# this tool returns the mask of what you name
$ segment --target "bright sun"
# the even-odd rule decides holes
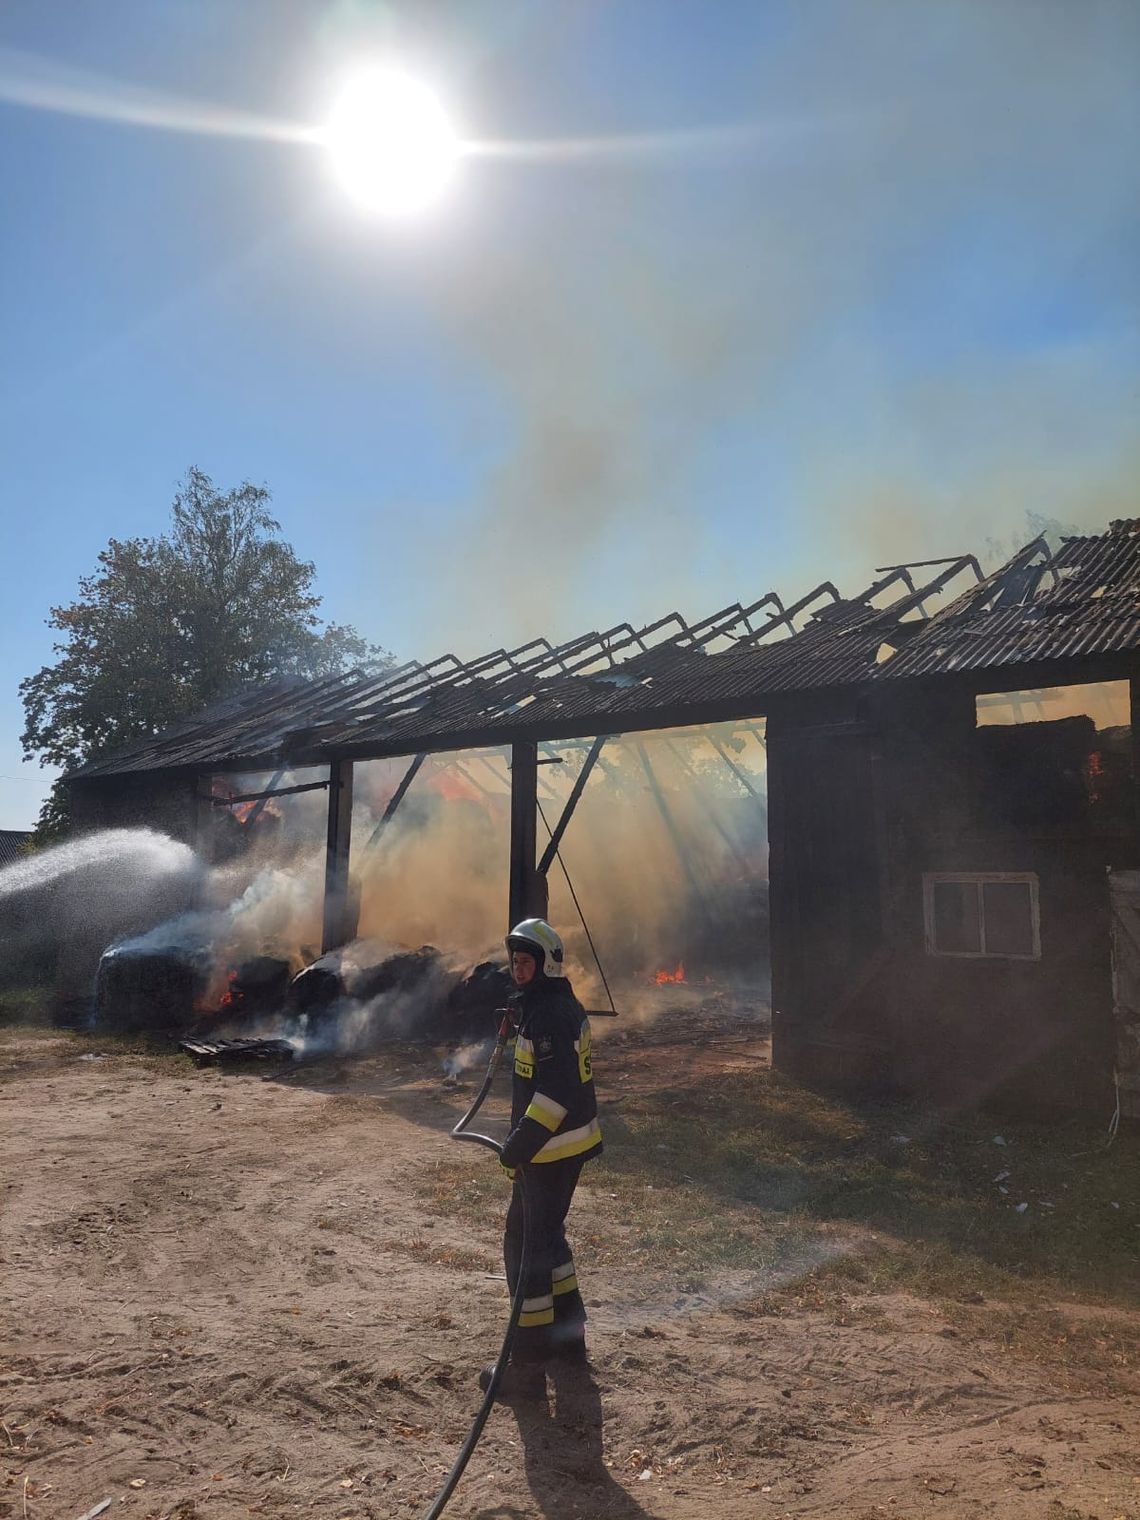
[[[394,216],[408,216],[423,211],[440,198],[452,178],[461,150],[460,142],[438,98],[424,83],[393,69],[377,67],[356,76],[341,91],[324,134],[336,175],[347,192],[368,210]]]

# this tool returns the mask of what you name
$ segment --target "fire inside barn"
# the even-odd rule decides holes
[[[446,752],[509,755],[510,852],[503,921],[547,910],[547,877],[591,774],[617,737],[704,726],[731,767],[715,725],[748,727],[766,743],[773,1065],[798,1079],[865,1093],[906,1093],[948,1103],[992,1099],[1036,1107],[1112,1108],[1140,1117],[1140,844],[1134,714],[1140,691],[1140,522],[1117,521],[1102,535],[1032,542],[987,576],[972,555],[885,567],[854,597],[825,581],[791,604],[772,593],[691,624],[675,613],[640,629],[625,623],[556,645],[540,639],[465,662],[455,657],[246,693],[177,728],[86,766],[70,778],[74,817],[85,830],[146,823],[199,845],[218,801],[218,777],[263,772],[279,778],[256,794],[223,795],[224,807],[258,809],[269,796],[317,788],[328,792],[322,951],[354,938],[357,909],[349,874],[355,766],[384,757],[403,757],[405,770],[372,834],[380,839],[428,758]],[[540,839],[540,769],[569,744],[584,758],[548,841]],[[280,778],[312,766],[320,779],[284,787]]]

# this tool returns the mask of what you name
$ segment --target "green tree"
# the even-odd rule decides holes
[[[348,626],[321,622],[314,565],[298,559],[269,511],[269,492],[247,483],[222,494],[203,471],[191,467],[173,502],[170,531],[160,537],[110,541],[98,558],[99,570],[80,580],[77,600],[52,610],[48,623],[63,636],[54,646],[57,660],[20,683],[26,722],[22,740],[25,756],[68,770],[112,750],[157,733],[220,698],[281,675],[321,677],[363,662],[376,670],[392,660]],[[35,836],[42,842],[61,835],[67,826],[66,790],[57,782],[41,813]]]

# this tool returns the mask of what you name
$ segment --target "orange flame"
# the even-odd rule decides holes
[[[685,983],[686,979],[684,963],[680,960],[673,972],[666,969],[659,970],[655,973],[654,980],[657,985],[661,986],[665,985]]]
[[[227,973],[227,989],[222,995],[219,1002],[220,1007],[232,1006],[237,1000],[236,983],[238,979],[238,970],[230,969]]]
[[[476,787],[463,776],[447,772],[441,772],[431,778],[428,784],[429,788],[439,796],[448,801],[481,801],[481,794]]]

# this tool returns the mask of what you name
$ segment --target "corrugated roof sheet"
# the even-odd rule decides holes
[[[8,830],[0,830],[0,869],[15,864],[24,858],[24,848],[32,836],[30,831]]]
[[[640,630],[624,624],[555,646],[542,639],[466,662],[449,653],[426,665],[415,662],[378,674],[352,673],[313,683],[281,682],[218,705],[188,723],[86,766],[76,776],[105,776],[170,768],[219,770],[317,762],[336,754],[395,755],[553,735],[564,737],[704,720],[712,708],[743,717],[763,713],[767,699],[784,693],[1002,669],[1037,663],[1134,652],[1140,648],[1140,536],[1134,523],[1120,523],[1102,535],[1067,539],[1053,556],[1042,539],[1028,545],[985,579],[972,556],[886,568],[873,585],[847,600],[827,581],[790,606],[772,592],[747,607],[736,604],[690,625],[675,612]],[[932,613],[929,605],[966,580],[968,587]],[[933,572],[920,584],[914,576],[919,569]]]

